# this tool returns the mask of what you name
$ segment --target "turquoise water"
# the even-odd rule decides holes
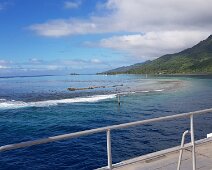
[[[137,75],[118,75],[114,76],[92,75],[82,75],[78,76],[57,76],[14,78],[0,78],[0,145],[3,145],[46,137],[61,134],[68,133],[110,125],[117,124],[163,116],[204,109],[212,107],[212,77],[208,76],[174,77],[148,77]],[[68,140],[0,153],[0,165],[1,169],[91,169],[107,165],[106,144],[106,134],[99,134]],[[112,145],[113,163],[117,162],[159,150],[179,145],[183,131],[189,128],[189,120],[179,119],[179,120],[160,122],[122,130],[112,131]],[[208,114],[195,117],[196,139],[206,137],[206,134],[212,132],[212,115]],[[76,91],[72,92],[67,90],[68,87],[89,87],[91,86],[105,86],[105,88],[92,89],[83,91]],[[118,105],[116,95],[117,93],[121,93],[121,106]]]

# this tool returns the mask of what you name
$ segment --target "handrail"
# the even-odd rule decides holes
[[[68,139],[75,138],[82,136],[98,133],[103,132],[107,132],[107,139],[108,163],[108,168],[111,169],[112,169],[112,163],[111,150],[111,146],[110,131],[113,130],[121,129],[145,124],[154,122],[167,120],[180,118],[185,117],[190,117],[191,119],[191,124],[192,134],[193,132],[193,115],[201,114],[205,113],[212,112],[212,108],[208,109],[202,110],[197,111],[179,114],[175,114],[175,115],[161,117],[138,121],[116,125],[108,126],[94,129],[88,130],[72,133],[54,136],[46,138],[30,141],[22,142],[13,144],[5,145],[0,147],[0,152],[26,147],[32,146],[35,145],[43,144],[56,141]],[[192,135],[193,140],[194,139],[194,135]],[[194,142],[192,139],[193,145],[194,147]],[[194,161],[195,159],[195,155],[193,159]],[[193,151],[195,152],[194,148]]]
[[[185,136],[189,133],[191,132],[188,130],[187,130],[183,133],[181,141],[181,148],[178,160],[177,170],[180,170],[181,163],[183,151],[185,140]]]

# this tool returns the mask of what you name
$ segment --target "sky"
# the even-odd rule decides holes
[[[166,54],[174,53],[193,46],[202,40],[207,38],[212,32],[212,0],[0,0],[0,76],[23,75],[61,74],[76,73],[90,74],[104,71],[118,67],[154,59]]]

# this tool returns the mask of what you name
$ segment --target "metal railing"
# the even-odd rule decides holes
[[[183,133],[181,143],[181,148],[178,161],[177,170],[180,170],[181,163],[183,151],[185,140],[185,136],[189,133],[191,132],[188,130],[187,130]]]
[[[113,166],[112,162],[111,141],[111,130],[114,130],[126,128],[145,124],[150,123],[167,120],[182,118],[186,117],[190,117],[190,131],[191,135],[192,153],[192,160],[193,170],[196,170],[196,165],[195,148],[194,131],[193,116],[199,114],[207,113],[212,112],[212,108],[209,109],[201,110],[187,113],[177,114],[169,116],[154,118],[146,120],[138,121],[127,123],[99,128],[88,130],[72,133],[61,135],[45,138],[32,141],[23,142],[14,144],[5,145],[0,147],[0,152],[17,149],[20,148],[28,147],[30,146],[43,144],[56,141],[68,139],[75,138],[82,136],[98,133],[102,132],[106,132],[107,138],[107,149],[108,165],[108,169],[112,170]],[[179,150],[186,148],[182,146]]]

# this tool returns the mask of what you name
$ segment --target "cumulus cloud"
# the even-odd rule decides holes
[[[115,36],[108,38],[103,39],[98,42],[97,45],[98,45],[105,48],[109,48],[121,51],[124,51],[132,55],[142,59],[144,60],[148,59],[152,59],[168,53],[178,52],[183,49],[188,48],[196,44],[201,40],[206,39],[209,34],[209,32],[190,31],[166,31],[162,32],[149,32],[145,34],[135,34],[131,35]]]
[[[127,52],[131,55],[145,58],[152,57],[157,57],[163,54],[176,52],[196,44],[197,43],[211,34],[212,26],[212,19],[211,0],[162,0],[158,1],[152,0],[107,0],[106,2],[99,5],[89,18],[84,20],[75,18],[50,20],[43,23],[39,23],[29,26],[29,29],[41,36],[52,37],[59,37],[77,35],[111,33],[124,33],[124,35],[111,37],[100,40],[98,46],[117,50]],[[100,15],[99,14],[98,10],[105,11]]]
[[[67,1],[65,2],[64,3],[64,8],[69,9],[73,9],[77,8],[81,5],[81,1],[77,1],[75,2],[71,1]]]
[[[35,31],[37,34],[48,37],[60,37],[69,35],[80,34],[93,33],[93,31],[96,27],[95,23],[92,23],[84,21],[85,22],[72,19],[66,20],[60,19],[58,20],[53,20],[46,22],[48,23],[40,24],[35,24],[30,26],[29,29]]]
[[[102,9],[108,11],[106,15],[100,16],[93,14],[89,19],[85,20],[73,19],[61,19],[51,20],[44,23],[36,24],[31,25],[29,28],[34,31],[38,34],[44,36],[55,37],[66,36],[76,34],[102,33],[109,32],[116,32],[120,31],[131,32],[148,32],[152,31],[173,30],[206,30],[211,31],[212,25],[212,11],[210,5],[212,0],[162,0],[158,1],[152,0],[108,0],[106,3],[102,4]]]

